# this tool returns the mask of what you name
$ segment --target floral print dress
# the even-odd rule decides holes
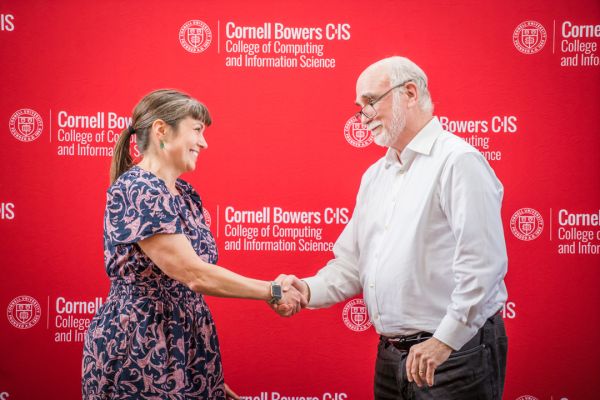
[[[104,220],[104,254],[106,271],[112,283],[108,298],[91,322],[84,341],[82,373],[82,393],[84,399],[225,399],[220,351],[213,319],[202,295],[195,293],[179,282],[168,277],[142,252],[137,242],[157,234],[185,234],[198,254],[205,262],[217,263],[217,251],[214,239],[204,220],[201,199],[189,184],[179,178],[176,183],[179,195],[171,194],[162,180],[151,173],[134,166],[117,179],[107,192],[107,202]]]

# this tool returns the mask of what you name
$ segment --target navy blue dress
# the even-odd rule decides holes
[[[186,235],[198,255],[207,262],[215,264],[217,260],[217,248],[213,237],[204,220],[200,197],[189,184],[182,180],[177,180],[176,185],[180,195],[171,195],[163,181],[151,173],[134,166],[117,179],[107,192],[107,202],[104,220],[104,255],[106,271],[111,281],[111,289],[107,300],[93,319],[85,336],[82,367],[82,391],[84,399],[189,399],[225,399],[220,351],[213,319],[202,295],[195,293],[182,284],[168,277],[144,254],[136,243],[157,233]]]

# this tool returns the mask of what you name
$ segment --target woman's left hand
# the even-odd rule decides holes
[[[229,400],[240,400],[240,398],[236,393],[231,390],[227,384],[224,384],[226,393],[226,399]]]

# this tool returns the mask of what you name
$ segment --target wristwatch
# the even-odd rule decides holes
[[[282,299],[282,289],[281,285],[274,281],[272,282],[271,283],[271,299],[267,302],[270,304],[275,304]]]

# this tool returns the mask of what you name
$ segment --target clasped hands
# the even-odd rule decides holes
[[[270,305],[273,310],[282,317],[289,317],[301,311],[301,309],[306,307],[310,298],[310,292],[307,284],[303,281],[293,275],[285,275],[283,274],[278,276],[275,280],[282,288],[283,295],[281,300],[275,304]]]

